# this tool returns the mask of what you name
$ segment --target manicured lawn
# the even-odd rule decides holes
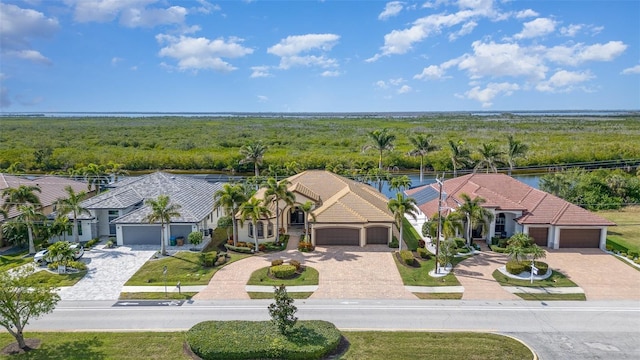
[[[524,300],[541,301],[585,301],[586,297],[584,293],[568,294],[536,294],[520,293],[516,293],[515,294]]]
[[[42,270],[35,273],[28,277],[29,280],[41,284],[45,284],[56,287],[71,286],[75,285],[76,283],[86,275],[87,271],[81,271],[76,273],[64,274],[51,273],[50,271]]]
[[[301,274],[295,278],[291,279],[275,279],[268,276],[269,267],[264,267],[253,272],[246,285],[269,285],[276,286],[280,285],[291,286],[314,285],[318,285],[319,274],[317,270],[311,267],[306,266]]]
[[[520,360],[533,359],[533,355],[529,349],[521,343],[510,338],[495,334],[462,332],[458,333],[399,332],[342,332],[350,344],[349,349],[341,359],[346,360],[364,359],[372,360],[407,359],[443,359],[452,360],[456,359],[473,360],[501,360],[516,359]]]
[[[127,292],[122,292],[119,297],[120,300],[161,300],[165,299],[172,300],[190,300],[198,292],[184,292],[180,293],[172,292],[166,292],[166,296],[164,292],[137,292],[133,293]]]
[[[163,286],[165,282],[163,271],[165,265],[167,268],[166,283],[174,287],[179,280],[183,286],[192,285],[207,285],[214,274],[223,266],[232,262],[242,259],[252,255],[244,254],[230,254],[230,258],[227,263],[217,267],[205,268],[200,265],[199,256],[200,252],[182,251],[171,256],[159,259],[150,259],[127,281],[126,286]]]
[[[599,211],[597,214],[611,221],[615,222],[618,226],[608,227],[607,244],[612,245],[616,249],[627,252],[624,249],[640,251],[640,206],[629,206],[620,210],[612,211]]]
[[[419,260],[420,267],[414,268],[405,266],[399,262],[396,256],[394,255],[394,259],[404,285],[413,286],[459,286],[460,284],[456,277],[451,273],[443,277],[435,278],[430,276],[429,272],[435,269],[435,261],[433,256],[428,260]],[[462,258],[456,258],[456,263],[462,260]]]
[[[565,275],[561,273],[556,271],[552,271],[552,275],[548,278],[544,280],[534,280],[532,284],[529,280],[523,280],[513,279],[505,275],[498,270],[495,270],[492,275],[499,284],[503,286],[511,286],[534,287],[577,287],[578,285],[568,279]]]
[[[33,261],[33,257],[29,256],[25,257],[28,251],[24,251],[17,254],[9,255],[4,255],[0,256],[0,271],[5,271]]]
[[[431,300],[458,300],[462,299],[463,293],[412,293],[415,295],[420,299]]]
[[[422,238],[416,231],[406,218],[403,218],[403,237],[406,244],[409,250],[414,251],[418,248],[418,241]]]
[[[222,228],[216,227],[213,232],[212,239],[203,250],[203,252],[207,252],[214,251],[218,250],[219,246],[224,243],[227,239],[227,235],[226,230]]]
[[[252,299],[273,299],[274,297],[274,293],[256,292],[248,292],[249,297]],[[310,297],[313,293],[314,292],[288,292],[289,297],[293,298],[294,299],[306,299]]]

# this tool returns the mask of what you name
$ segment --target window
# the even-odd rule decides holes
[[[263,222],[257,222],[257,234],[258,238],[264,238],[264,226]]]
[[[495,232],[496,236],[505,237],[506,237],[505,228],[505,215],[504,213],[500,213],[496,218],[495,223]]]
[[[267,228],[268,229],[267,232],[268,233],[267,237],[273,237],[273,223],[269,222]]]
[[[80,221],[78,221],[77,224],[77,231],[79,236],[82,236],[82,225]]]
[[[116,225],[112,223],[111,222],[117,218],[119,217],[119,211],[117,210],[109,210],[108,213],[109,231],[109,235],[111,235],[115,236],[116,234]]]
[[[250,237],[254,237],[253,232],[254,234],[253,225],[254,224],[250,223],[248,225],[248,234],[249,232],[248,236]]]

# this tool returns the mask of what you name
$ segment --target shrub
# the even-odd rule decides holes
[[[538,267],[538,275],[543,275],[547,273],[549,267],[547,263],[539,261],[535,261],[534,263],[536,267],[537,269]],[[531,272],[531,264],[532,263],[528,262],[525,270]]]
[[[277,278],[283,279],[292,277],[296,272],[297,268],[293,265],[279,265],[275,266],[270,267],[270,273]]]
[[[426,244],[427,243],[423,240],[421,238],[418,242],[418,248],[425,248]]]
[[[309,252],[314,250],[314,247],[311,242],[301,241],[298,245],[298,250],[302,252]]]
[[[640,265],[640,258],[638,258],[634,260],[635,263]]]
[[[105,247],[107,248],[111,248],[115,247],[116,243],[111,239],[110,239],[106,242]]]
[[[201,266],[206,267],[211,267],[215,266],[215,262],[217,261],[218,255],[217,257],[217,252],[209,252],[205,253],[200,253],[199,258]]]
[[[460,238],[454,238],[455,246],[456,248],[461,249],[459,248],[464,248],[466,245],[466,241],[464,239]]]
[[[511,261],[510,261],[506,263],[506,269],[509,273],[514,275],[518,275],[523,272],[526,271],[526,264],[521,262]]]
[[[388,246],[391,248],[399,248],[399,244],[398,240],[394,235],[391,242],[390,242]]]
[[[289,264],[295,266],[297,271],[300,270],[301,266],[301,263],[298,261],[294,259],[293,259],[289,261]]]
[[[417,251],[419,256],[423,259],[429,259],[430,256],[428,251],[424,248],[418,248]]]
[[[610,252],[613,251],[613,246],[608,244],[607,244],[605,248],[606,248],[606,250]]]
[[[100,240],[99,238],[95,238],[90,240],[83,246],[86,248],[90,248],[94,246],[100,242]]]
[[[258,250],[262,252],[266,250],[266,245],[262,244],[259,244],[258,246]]]
[[[225,248],[232,251],[243,253],[253,253],[254,248],[252,247],[246,247],[236,246],[225,244]]]
[[[491,238],[491,244],[489,245],[498,245],[498,241],[499,242],[501,238],[499,236],[495,236]]]
[[[506,248],[498,246],[499,245],[491,245],[490,247],[492,251],[499,253],[504,253],[506,252]]]
[[[463,248],[457,248],[457,252],[462,254],[466,254],[472,251],[470,249],[466,247],[461,247]]]
[[[199,245],[203,240],[203,233],[200,231],[194,231],[190,233],[189,232],[188,239],[189,243],[190,243],[195,246]]]
[[[405,263],[409,265],[412,265],[414,262],[414,257],[412,252],[408,250],[404,250],[400,251],[400,256]]]
[[[234,240],[232,239],[228,239],[226,244],[231,245],[235,244],[234,243]]]
[[[633,258],[638,258],[640,256],[640,252],[636,250],[629,250],[628,253],[628,255],[633,256]]]
[[[288,335],[298,319],[295,315],[297,308],[294,304],[294,300],[288,295],[285,286],[283,285],[276,287],[275,286],[274,297],[275,302],[268,306],[268,310],[273,322],[278,328],[280,333],[283,335]]]
[[[75,269],[79,271],[83,271],[87,269],[87,265],[85,263],[78,261],[69,261],[66,263],[66,267],[69,268]],[[58,261],[53,261],[55,262],[52,262],[47,265],[48,269],[53,271],[57,271],[59,265],[64,265],[63,263]]]
[[[281,265],[285,262],[281,259],[277,259],[272,261],[271,262],[271,266],[276,266]]]
[[[498,243],[497,244],[498,247],[502,248],[506,248],[508,241],[507,239],[499,239]]]

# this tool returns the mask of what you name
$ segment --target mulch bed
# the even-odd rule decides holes
[[[24,340],[27,347],[28,348],[24,349],[19,348],[18,343],[16,342],[11,343],[3,348],[0,352],[1,355],[16,355],[26,353],[27,351],[39,348],[41,344],[41,340],[34,338],[28,338]]]
[[[417,258],[414,258],[414,260],[412,264],[406,264],[406,263],[402,257],[401,257],[399,252],[395,252],[395,256],[399,263],[404,266],[408,268],[420,268],[421,266],[420,262],[415,259]]]

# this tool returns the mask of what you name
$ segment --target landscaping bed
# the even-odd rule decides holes
[[[429,275],[429,272],[435,270],[435,260],[433,257],[427,260],[422,260],[418,259],[414,260],[420,265],[417,267],[410,267],[406,265],[395,256],[394,259],[397,268],[403,281],[403,284],[409,286],[460,286],[460,283],[452,272],[445,276],[436,278]],[[455,258],[453,263],[457,263],[463,259],[461,258]]]
[[[274,299],[274,292],[248,292],[250,299]],[[307,299],[314,293],[312,292],[288,292],[288,296],[293,299]]]
[[[318,285],[319,281],[319,274],[317,270],[311,267],[305,266],[301,266],[299,270],[296,272],[294,277],[283,279],[274,277],[269,274],[270,267],[265,267],[257,270],[252,273],[250,278],[247,283],[247,285],[263,285],[276,286],[280,285],[291,286],[314,285]]]
[[[552,271],[552,275],[548,278],[544,280],[535,280],[532,284],[530,280],[524,280],[514,279],[509,277],[505,275],[497,269],[492,273],[493,278],[502,286],[509,286],[532,287],[577,287],[579,286],[572,281],[563,274],[556,271]]]
[[[87,274],[87,270],[62,274],[46,271],[48,270],[41,270],[29,276],[28,280],[38,284],[44,284],[55,287],[60,287],[73,286],[79,281]]]

